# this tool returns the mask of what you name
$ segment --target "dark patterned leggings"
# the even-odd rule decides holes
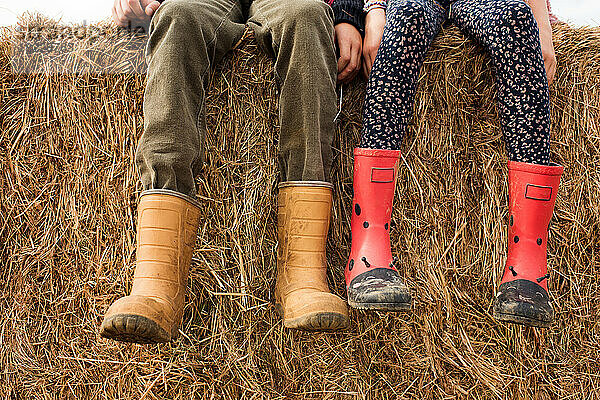
[[[426,53],[444,21],[448,19],[483,45],[491,57],[495,71],[498,94],[498,107],[509,158],[514,161],[542,164],[549,164],[549,91],[541,50],[538,27],[530,8],[523,0],[443,0],[439,3],[433,0],[388,0],[385,30],[370,76],[366,95],[361,148],[399,149],[412,112],[418,75]]]

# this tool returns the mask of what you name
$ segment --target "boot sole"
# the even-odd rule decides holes
[[[511,314],[502,313],[494,312],[493,317],[497,320],[504,322],[512,323],[532,327],[547,328],[551,326],[552,322],[543,321],[538,319],[534,319],[517,315]]]
[[[405,311],[410,311],[412,308],[412,303],[359,303],[348,301],[349,306],[355,309],[364,310],[392,311],[396,311],[400,312]]]
[[[309,331],[338,331],[347,328],[348,324],[348,319],[346,315],[330,312],[314,312],[292,319],[284,320],[284,327],[291,329],[295,329]]]
[[[317,312],[309,313],[293,319],[285,319],[282,305],[278,303],[275,304],[276,311],[283,320],[284,326],[289,329],[295,329],[307,331],[334,331],[346,329],[348,325],[348,317],[343,314],[332,312]]]
[[[161,327],[154,321],[144,316],[132,314],[117,314],[108,318],[103,321],[100,333],[102,337],[122,342],[128,342],[142,344],[162,343],[171,341],[173,339],[169,333]]]

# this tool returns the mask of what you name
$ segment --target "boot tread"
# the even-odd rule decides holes
[[[172,339],[170,334],[163,329],[154,321],[144,316],[132,314],[117,314],[109,317],[103,321],[100,333],[102,337],[118,341],[143,344],[160,343],[168,342]]]

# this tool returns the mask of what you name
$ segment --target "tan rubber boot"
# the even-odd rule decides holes
[[[283,319],[285,327],[289,328],[309,330],[337,330],[345,328],[348,323],[348,308],[343,299],[329,292],[326,276],[326,257],[325,253],[332,201],[332,185],[325,182],[312,182],[290,181],[279,184],[278,209],[278,237],[279,241],[277,271],[277,279],[275,291],[276,306]]]
[[[199,223],[199,207],[191,198],[173,191],[157,189],[143,192],[138,207],[137,259],[132,290],[130,295],[119,299],[108,309],[101,327],[101,336],[115,340],[140,343],[151,343],[166,342],[176,338],[182,319],[187,278]]]

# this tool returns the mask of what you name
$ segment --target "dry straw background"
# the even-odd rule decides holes
[[[424,67],[410,137],[405,142],[392,226],[393,247],[416,298],[413,314],[353,313],[351,329],[339,334],[313,334],[283,330],[272,303],[275,263],[275,207],[277,128],[277,99],[270,60],[259,51],[249,35],[216,72],[210,84],[207,109],[210,130],[205,171],[199,180],[203,217],[193,262],[181,339],[172,344],[147,346],[114,343],[98,337],[98,324],[110,303],[128,291],[133,273],[136,199],[140,189],[133,165],[134,148],[143,128],[142,101],[145,76],[138,74],[16,74],[10,67],[11,48],[40,28],[52,38],[55,23],[30,17],[18,32],[5,28],[0,37],[0,260],[0,397],[8,399],[239,399],[316,398],[332,399],[471,398],[594,399],[600,397],[600,30],[554,27],[559,66],[557,81],[552,85],[553,159],[566,166],[552,227],[549,252],[552,275],[550,284],[558,319],[551,330],[500,325],[491,318],[491,303],[505,257],[507,208],[506,159],[494,101],[495,91],[490,63],[479,47],[451,27],[437,39]],[[349,250],[352,148],[358,141],[364,82],[346,88],[341,119],[335,142],[334,207],[328,246],[331,288],[343,296],[343,268]],[[60,42],[74,48],[60,63],[65,69],[93,72],[96,65],[111,65],[114,72],[143,64],[142,53],[112,30],[107,37]],[[25,59],[29,66],[46,67],[51,59]]]

